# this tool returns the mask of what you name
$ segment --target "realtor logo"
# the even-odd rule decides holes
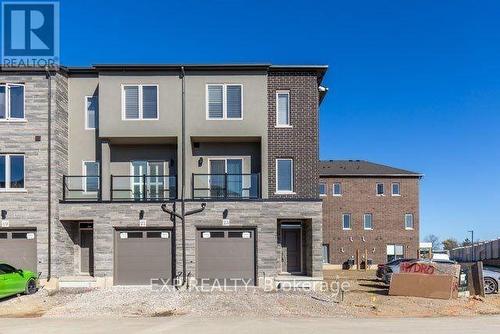
[[[8,68],[31,67],[47,67],[55,68],[59,63],[59,2],[2,2],[2,68]]]

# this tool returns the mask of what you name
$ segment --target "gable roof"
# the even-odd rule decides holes
[[[320,176],[368,176],[366,177],[375,176],[387,176],[410,177],[422,177],[423,175],[419,173],[384,165],[362,160],[327,160],[325,161],[320,161],[320,170],[319,172]]]

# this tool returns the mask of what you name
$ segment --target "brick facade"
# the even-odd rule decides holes
[[[323,197],[323,244],[329,244],[329,263],[338,265],[342,264],[352,256],[356,257],[356,249],[360,252],[361,262],[366,249],[368,253],[368,259],[372,259],[374,264],[387,262],[386,248],[388,244],[404,245],[404,256],[416,258],[419,244],[419,177],[396,178],[386,177],[321,177],[320,182],[326,183],[328,194]],[[363,226],[363,217],[364,213],[371,213],[373,218],[373,230],[365,230]],[[406,230],[404,224],[404,217],[405,213],[412,213],[414,217],[414,230]],[[344,213],[351,213],[351,230],[343,230],[342,217]],[[391,196],[391,185],[394,181],[400,183],[401,196]],[[342,196],[333,196],[332,191],[334,182],[340,182],[342,186]],[[376,196],[376,183],[383,183],[385,188],[385,196]]]
[[[269,72],[268,77],[268,140],[269,198],[318,198],[317,186],[319,177],[318,130],[318,78],[316,73],[300,72]],[[294,169],[294,195],[276,195],[276,158],[292,158]],[[276,90],[290,90],[290,121],[291,127],[283,128],[276,128]]]

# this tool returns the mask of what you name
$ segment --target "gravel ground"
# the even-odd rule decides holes
[[[11,298],[0,302],[0,317],[92,318],[145,317],[191,316],[208,318],[233,317],[243,316],[247,318],[288,318],[334,317],[338,318],[381,317],[425,317],[448,316],[467,316],[500,314],[500,295],[488,296],[484,299],[464,298],[453,300],[441,300],[407,297],[387,296],[387,286],[373,279],[372,272],[341,272],[325,274],[326,281],[337,280],[348,281],[351,286],[343,301],[339,302],[333,292],[289,291],[281,291],[265,292],[259,289],[231,291],[227,292],[171,291],[156,291],[148,287],[115,287],[107,289],[65,290],[50,293],[43,289],[34,295]]]

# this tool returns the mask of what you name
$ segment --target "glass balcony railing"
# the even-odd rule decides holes
[[[250,174],[192,174],[192,199],[198,199],[257,199],[261,198],[261,178],[260,173],[254,173]]]
[[[63,176],[63,201],[98,201],[101,199],[100,182],[100,176]]]
[[[117,176],[113,175],[111,178],[111,192],[110,197],[111,201],[158,201],[171,200],[176,198],[177,192],[176,176],[160,175],[145,175]]]

